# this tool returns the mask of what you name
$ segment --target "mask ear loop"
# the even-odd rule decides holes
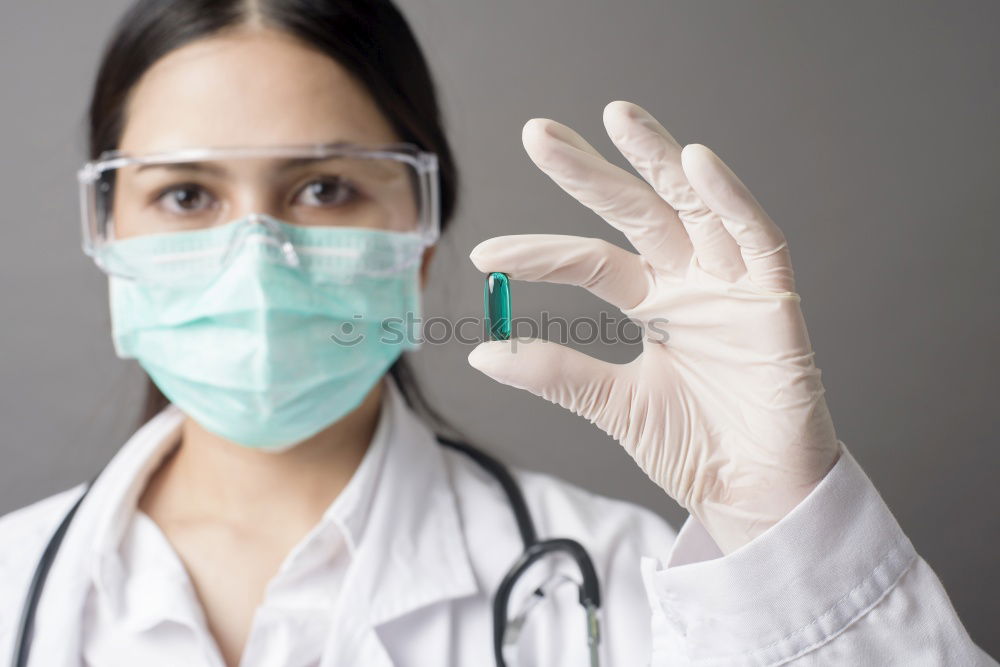
[[[266,228],[270,235],[267,241],[275,244],[280,248],[284,261],[288,265],[297,268],[301,266],[301,262],[292,242],[290,241],[278,222],[268,216],[256,213],[250,213],[245,220],[246,224],[242,225],[230,242],[221,260],[221,266],[226,267],[232,260],[237,249],[241,247],[252,232],[254,225],[260,225]]]

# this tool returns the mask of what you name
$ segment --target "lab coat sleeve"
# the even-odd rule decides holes
[[[969,638],[937,576],[915,551],[869,479],[843,446],[841,458],[813,492],[776,525],[739,550],[724,557],[700,523],[691,518],[683,525],[665,567],[658,558],[642,557],[641,574],[652,612],[652,667],[687,665],[842,665],[997,665]]]

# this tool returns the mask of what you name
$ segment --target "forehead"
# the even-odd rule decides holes
[[[199,40],[167,54],[148,70],[131,92],[127,104],[120,150],[138,154],[204,146],[257,146],[328,142],[344,140],[362,144],[388,143],[399,140],[365,88],[333,59],[284,33],[260,28],[248,28]]]

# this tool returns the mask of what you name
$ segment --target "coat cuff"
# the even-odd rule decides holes
[[[809,495],[784,518],[748,544],[724,557],[701,523],[690,517],[683,526],[665,567],[656,558],[644,557],[640,568],[653,615],[654,647],[699,664],[769,664],[788,660],[813,650],[836,636],[876,605],[895,585],[916,559],[915,551],[866,474],[842,444],[839,461]]]

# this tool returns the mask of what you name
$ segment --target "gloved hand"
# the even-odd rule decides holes
[[[834,464],[840,452],[795,289],[789,253],[782,233],[741,182],[711,150],[696,143],[683,148],[645,110],[628,102],[612,102],[604,110],[604,123],[613,142],[646,181],[612,165],[572,129],[548,119],[531,119],[524,127],[522,141],[532,161],[567,192],[626,235],[638,255],[598,239],[556,235],[515,235],[492,238],[477,245],[469,255],[478,270],[506,272],[512,279],[580,285],[606,300],[647,330],[641,355],[627,364],[609,364],[553,342],[523,339],[483,342],[468,355],[470,364],[499,382],[530,391],[589,419],[618,441],[652,479],[702,523],[725,554],[735,550],[777,522],[812,490]]]

